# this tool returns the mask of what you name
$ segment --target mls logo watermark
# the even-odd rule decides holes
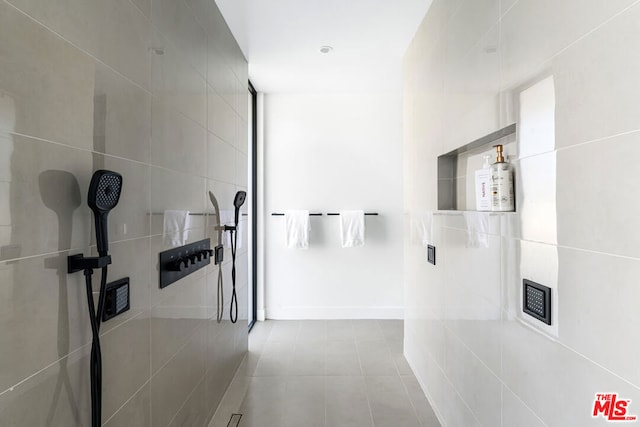
[[[609,421],[636,421],[637,416],[633,415],[627,415],[628,407],[631,402],[631,399],[619,399],[617,393],[597,393],[595,398],[592,415],[592,417],[596,418],[601,416]]]

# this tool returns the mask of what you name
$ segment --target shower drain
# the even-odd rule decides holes
[[[242,414],[232,414],[228,424],[227,423],[227,427],[238,427],[242,416]]]

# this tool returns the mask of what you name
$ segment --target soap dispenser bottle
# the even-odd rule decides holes
[[[503,150],[503,145],[495,145],[497,158],[495,163],[491,165],[490,169],[491,173],[491,211],[497,211],[506,212],[515,210],[513,176],[513,171],[512,166],[504,161]]]
[[[476,211],[492,211],[492,201],[490,189],[491,183],[491,170],[489,162],[490,156],[485,154],[482,169],[480,169],[475,171],[475,181],[476,203]]]

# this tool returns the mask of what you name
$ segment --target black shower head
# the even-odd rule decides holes
[[[115,172],[104,170],[99,170],[94,173],[89,187],[88,198],[88,205],[93,210],[95,219],[96,237],[98,252],[100,256],[106,256],[108,253],[108,233],[107,218],[108,214],[117,204],[119,200],[122,188],[123,179],[121,175]]]
[[[235,209],[235,221],[236,225],[238,224],[239,216],[239,212],[240,208],[244,203],[246,199],[246,192],[244,191],[238,191],[235,196],[234,198],[234,202],[233,202]]]
[[[238,191],[235,196],[234,201],[234,205],[237,209],[241,207],[244,203],[246,198],[246,192],[244,191]]]

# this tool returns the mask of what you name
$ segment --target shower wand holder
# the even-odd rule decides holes
[[[86,257],[82,254],[75,254],[77,255],[68,256],[68,275],[76,272],[85,270],[90,269],[90,270],[103,268],[110,264],[111,264],[111,256],[107,255],[98,257]]]

